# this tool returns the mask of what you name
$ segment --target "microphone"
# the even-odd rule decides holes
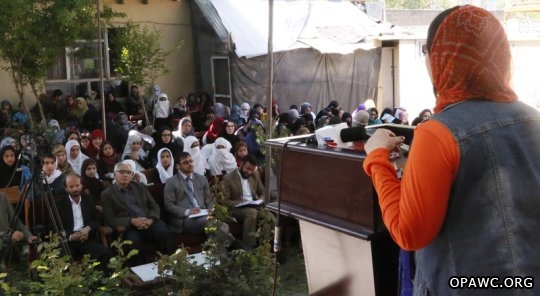
[[[340,138],[342,142],[345,142],[360,141],[369,139],[369,135],[367,135],[366,128],[363,126],[356,126],[358,127],[345,128],[340,130]]]

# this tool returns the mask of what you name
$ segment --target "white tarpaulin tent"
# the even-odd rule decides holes
[[[378,36],[382,33],[389,30],[389,24],[380,24],[372,20],[358,7],[347,1],[337,2],[301,0],[297,1],[274,1],[273,51],[277,52],[302,48],[315,48],[321,53],[332,53],[349,54],[358,49],[371,49],[375,46],[365,40]],[[252,57],[267,54],[268,46],[268,1],[258,0],[211,0],[224,25],[230,33],[235,46],[235,51],[238,57]]]

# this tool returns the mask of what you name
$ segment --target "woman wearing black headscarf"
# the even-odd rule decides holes
[[[17,154],[14,147],[9,145],[3,147],[0,151],[2,157],[0,161],[0,176],[3,176],[0,179],[0,188],[4,188],[14,186],[19,186],[21,181],[21,170],[17,170]]]
[[[161,128],[155,136],[155,140],[156,144],[152,148],[149,153],[149,158],[152,165],[155,166],[158,162],[157,153],[160,149],[165,148],[169,149],[173,155],[171,156],[174,158],[178,157],[179,153],[183,151],[183,147],[180,146],[177,142],[173,140],[172,133],[172,129],[166,126]]]

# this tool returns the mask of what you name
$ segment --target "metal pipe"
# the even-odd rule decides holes
[[[104,83],[103,78],[104,74],[103,63],[103,45],[101,25],[101,15],[100,0],[97,0],[97,9],[98,31],[98,50],[99,64],[100,86],[100,96],[102,107],[101,105],[102,115],[102,127],[105,138],[107,138],[106,123],[105,97],[104,92]]]
[[[267,109],[266,132],[266,139],[271,139],[272,135],[272,108],[273,86],[273,17],[273,0],[269,0],[268,41],[267,66]],[[270,186],[271,166],[271,149],[269,145],[265,145],[265,197],[269,202],[270,198],[270,194],[271,190]]]

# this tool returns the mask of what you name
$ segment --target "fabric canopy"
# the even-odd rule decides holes
[[[367,37],[376,36],[388,30],[388,24],[380,24],[372,20],[359,8],[349,1],[337,2],[336,1],[275,1],[274,6],[273,51],[275,52],[312,47],[323,53],[332,53],[349,54],[358,49],[370,49],[374,47],[365,42]],[[268,54],[268,1],[248,0],[211,0],[225,26],[230,33],[235,46],[235,52],[240,57],[251,57]]]

